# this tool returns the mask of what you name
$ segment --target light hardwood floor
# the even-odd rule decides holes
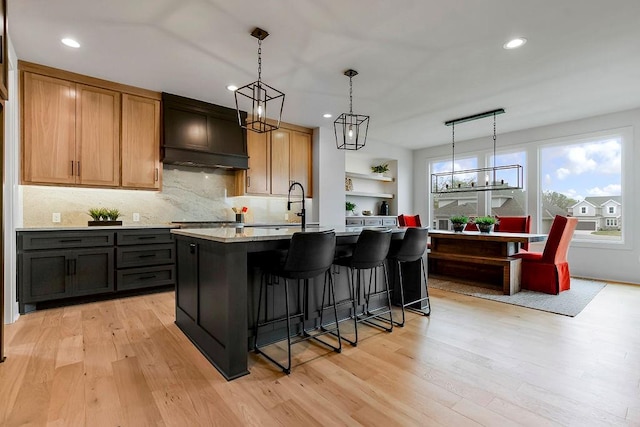
[[[274,425],[457,426],[561,425],[576,426],[640,425],[640,286],[608,285],[578,317],[572,318],[432,289],[433,315],[429,318],[409,314],[408,324],[390,334],[363,327],[368,336],[355,348],[347,346],[342,354],[330,353],[311,343],[294,346],[298,364],[287,377],[259,356],[250,355],[250,375],[232,382],[225,381],[174,325],[174,293],[164,293],[34,312],[6,327],[7,361],[0,365],[0,426],[123,426]]]

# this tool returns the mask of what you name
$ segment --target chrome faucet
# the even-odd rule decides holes
[[[291,203],[301,203],[301,212],[297,213],[297,216],[301,217],[301,225],[303,230],[305,229],[306,223],[305,199],[305,192],[304,188],[300,182],[293,181],[290,186],[288,191],[288,195],[287,210],[291,210]],[[291,201],[291,193],[293,189],[296,185],[299,186],[302,192],[302,196],[301,200],[297,201]]]

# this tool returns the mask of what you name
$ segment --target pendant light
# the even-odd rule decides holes
[[[337,149],[353,150],[357,150],[365,146],[369,122],[369,116],[356,114],[353,113],[352,103],[352,78],[359,73],[351,68],[343,73],[349,78],[349,92],[350,108],[349,113],[343,113],[335,120],[334,125],[336,140]]]
[[[265,133],[279,128],[283,109],[285,94],[263,82],[261,76],[262,69],[261,54],[262,41],[270,34],[266,31],[256,27],[251,33],[252,36],[258,39],[258,80],[241,87],[234,91],[239,124],[246,129],[258,133]],[[276,111],[277,119],[268,119],[268,114]],[[244,111],[247,111],[247,115],[246,120],[244,120]]]
[[[523,189],[523,167],[519,165],[496,166],[496,115],[506,113],[503,108],[444,122],[448,126],[452,126],[452,159],[451,172],[431,173],[431,192],[435,194],[467,192],[474,191],[505,190]],[[455,171],[455,125],[466,122],[484,118],[493,116],[493,165],[489,167]]]

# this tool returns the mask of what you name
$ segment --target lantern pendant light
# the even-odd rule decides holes
[[[335,120],[334,125],[337,149],[353,150],[357,150],[365,146],[367,136],[369,121],[369,116],[356,114],[353,113],[352,102],[352,78],[359,73],[351,68],[343,73],[349,78],[349,92],[350,108],[349,113],[343,113]]]
[[[252,36],[258,39],[258,80],[241,87],[235,90],[235,98],[239,124],[242,127],[257,133],[265,133],[279,128],[281,119],[285,95],[284,93],[263,82],[261,76],[262,69],[261,54],[262,41],[270,34],[266,31],[256,27],[251,33]],[[277,118],[270,119],[267,115],[271,112],[276,112]],[[247,111],[246,116],[246,120],[244,119],[245,111]]]

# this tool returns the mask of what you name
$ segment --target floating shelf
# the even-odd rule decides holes
[[[372,193],[366,192],[350,191],[346,191],[344,196],[372,197],[377,198],[392,199],[394,198],[394,194],[388,193]]]
[[[362,179],[378,181],[387,182],[393,182],[394,178],[390,177],[374,175],[375,174],[366,174],[351,172],[345,172],[346,177]]]

